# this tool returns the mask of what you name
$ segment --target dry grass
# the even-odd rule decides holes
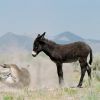
[[[19,53],[15,55],[14,53],[13,55],[5,54],[1,55],[0,62],[1,63],[14,63],[18,65],[26,68],[29,70],[31,77],[31,82],[29,86],[30,87],[24,87],[26,88],[18,89],[5,86],[7,85],[1,84],[0,86],[1,90],[0,91],[0,100],[99,100],[100,98],[100,82],[96,79],[95,74],[94,77],[92,79],[92,81],[91,86],[89,86],[87,74],[86,75],[83,84],[83,88],[70,88],[74,86],[76,87],[79,81],[80,75],[80,71],[79,67],[74,67],[73,64],[64,64],[63,68],[64,72],[65,87],[61,88],[59,87],[56,67],[54,63],[50,61],[48,57],[47,57],[43,54],[39,55],[35,58],[32,57],[31,54],[26,53],[20,53],[19,51]],[[92,73],[92,76],[93,74],[95,73]]]
[[[98,90],[96,89],[98,85],[97,84],[96,88],[91,87],[93,88],[88,87],[82,88],[81,89],[75,88],[64,88],[60,89],[62,88],[47,89],[43,89],[29,90],[24,90],[24,89],[22,90],[18,90],[20,91],[16,90],[17,91],[2,92],[0,93],[1,95],[0,94],[1,99],[0,100],[99,100],[100,98],[100,89]]]

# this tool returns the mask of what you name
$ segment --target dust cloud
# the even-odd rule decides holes
[[[22,88],[27,87],[31,89],[38,88],[40,88],[59,87],[58,80],[57,71],[55,63],[50,60],[46,55],[42,53],[40,54],[36,57],[34,57],[36,58],[32,57],[31,51],[30,53],[26,51],[18,51],[18,50],[15,52],[8,53],[2,54],[2,55],[0,59],[0,64],[16,64],[20,70],[22,72],[18,74],[20,75],[18,76],[20,81],[17,82],[13,84],[5,84],[6,86],[11,87],[15,88],[16,87]],[[74,84],[75,73],[73,73],[73,69],[72,64],[64,64],[63,69],[64,73],[64,77],[65,85],[67,85],[71,83],[72,84]],[[4,85],[1,81],[1,83],[2,84],[0,87],[5,87],[5,86],[1,86]]]

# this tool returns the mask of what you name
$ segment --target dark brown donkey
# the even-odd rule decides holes
[[[83,42],[76,42],[64,45],[56,44],[56,43],[45,38],[44,39],[45,31],[41,36],[39,33],[33,44],[33,48],[32,55],[34,57],[40,53],[42,51],[47,55],[49,56],[52,61],[56,63],[58,76],[59,78],[59,84],[62,85],[63,83],[63,75],[62,64],[65,63],[69,63],[77,61],[79,61],[81,69],[81,75],[80,80],[78,86],[79,87],[83,86],[82,85],[83,80],[86,70],[90,79],[91,79],[91,69],[89,65],[90,64],[91,66],[92,60],[92,48],[91,50],[90,46]],[[90,58],[89,63],[88,65],[87,58],[90,53]]]

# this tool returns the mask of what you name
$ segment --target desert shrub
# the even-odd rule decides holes
[[[91,92],[87,93],[87,95],[83,97],[83,99],[81,100],[99,100],[99,99],[98,95],[94,92]]]
[[[99,82],[100,80],[100,71],[96,71],[95,73],[95,77]]]
[[[7,95],[3,97],[3,100],[13,100],[13,98],[14,97],[10,96]]]
[[[23,96],[19,96],[15,99],[18,100],[24,100],[24,97]]]
[[[93,62],[92,66],[93,70],[99,70],[100,72],[100,56],[98,55],[99,56],[95,56]]]
[[[100,80],[100,55],[95,55],[93,61],[92,67],[93,71],[93,75],[99,82]]]

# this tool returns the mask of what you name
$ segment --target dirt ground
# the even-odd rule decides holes
[[[20,54],[18,55],[17,55],[9,57],[9,59],[5,58],[3,58],[1,59],[1,63],[12,63],[17,64],[20,68],[24,67],[25,68],[29,71],[30,75],[31,82],[30,82],[29,86],[22,88],[16,88],[10,87],[6,85],[1,82],[0,85],[0,100],[99,100],[100,89],[100,85],[98,81],[94,78],[92,80],[91,86],[89,86],[88,77],[86,73],[83,84],[83,88],[76,88],[77,85],[79,81],[80,77],[80,67],[78,66],[75,67],[74,64],[66,63],[68,64],[63,64],[64,81],[65,83],[64,87],[60,88],[58,83],[58,79],[56,65],[47,57],[43,55],[40,55],[35,58],[31,57],[31,54],[24,55]],[[78,70],[75,70],[76,69]],[[73,87],[75,88],[72,88]],[[9,99],[6,99],[7,98]]]

